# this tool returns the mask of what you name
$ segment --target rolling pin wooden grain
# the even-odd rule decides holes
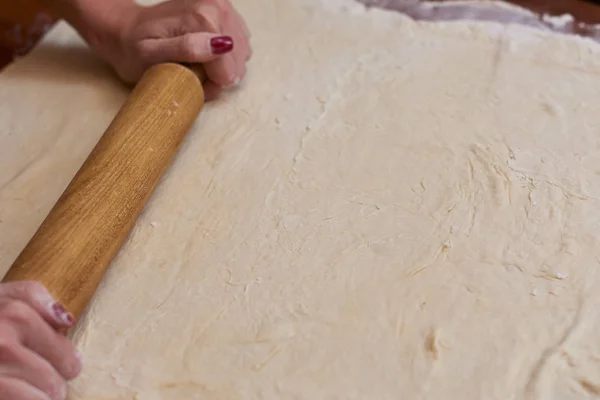
[[[184,138],[204,106],[203,75],[201,67],[192,69],[176,64],[161,64],[152,67],[146,72],[87,159],[28,244],[18,257],[2,282],[32,280],[43,283],[55,298],[78,318],[82,315],[108,268],[133,226],[162,175],[170,164]]]

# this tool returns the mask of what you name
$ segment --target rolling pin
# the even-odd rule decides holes
[[[156,65],[147,70],[97,144],[39,228],[4,277],[2,282],[34,280],[44,284],[56,300],[60,302],[78,319],[83,314],[109,266],[125,240],[161,177],[175,156],[182,141],[205,104],[202,83],[205,77],[201,67],[166,63]]]

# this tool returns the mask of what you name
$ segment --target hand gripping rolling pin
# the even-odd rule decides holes
[[[33,280],[44,284],[53,296],[78,318],[82,315],[113,259],[131,230],[163,173],[170,164],[184,138],[205,104],[202,84],[205,76],[201,67],[189,67],[169,63],[156,65],[147,70],[76,175],[28,244],[20,254],[4,278],[2,282]]]

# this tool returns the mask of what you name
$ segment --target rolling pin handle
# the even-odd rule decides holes
[[[186,135],[203,107],[205,97],[201,81],[207,77],[202,66],[194,66],[193,70],[182,65],[169,63],[156,65],[148,69],[87,159],[34,235],[4,277],[3,282],[32,280],[43,284],[55,298],[59,302],[78,319],[86,308],[110,264],[128,235],[161,177],[173,159]]]

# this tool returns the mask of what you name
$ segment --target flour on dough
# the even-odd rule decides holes
[[[600,47],[592,41],[492,23],[418,23],[395,13],[357,8],[348,0],[323,5],[320,0],[241,0],[236,3],[252,29],[255,55],[242,88],[207,106],[106,277],[75,337],[85,359],[85,371],[71,387],[71,400],[249,399],[586,399],[600,394],[600,111]],[[33,53],[0,74],[0,121],[0,268],[5,271],[36,229],[125,99],[127,93],[66,25],[60,24]]]

